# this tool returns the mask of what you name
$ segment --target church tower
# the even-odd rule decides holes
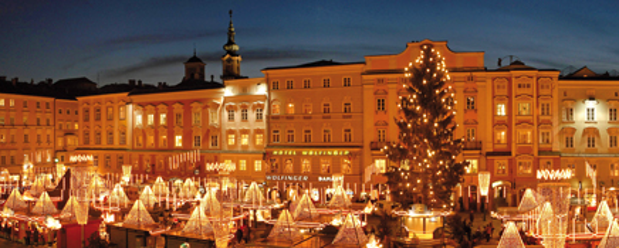
[[[185,67],[185,75],[183,79],[183,81],[192,80],[197,80],[204,81],[205,79],[205,65],[206,65],[201,59],[196,56],[196,52],[194,48],[194,55],[184,63]]]
[[[232,17],[232,9],[229,12],[230,17],[230,21],[227,34],[228,38],[227,43],[223,47],[226,53],[222,58],[222,66],[223,72],[222,77],[221,75],[222,80],[231,79],[242,78],[240,72],[240,64],[242,60],[241,56],[236,52],[239,50],[239,46],[235,42],[235,30],[233,26]]]

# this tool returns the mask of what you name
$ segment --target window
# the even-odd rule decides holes
[[[15,100],[13,99],[9,99],[9,105],[10,107],[14,107],[15,105]]]
[[[617,121],[617,108],[615,107],[613,107],[609,109],[609,121]]]
[[[468,110],[472,110],[476,109],[475,102],[475,98],[474,96],[470,96],[466,98],[466,109]]]
[[[277,103],[276,103],[272,104],[271,114],[272,113],[274,115],[279,115],[280,113],[280,105]]]
[[[249,134],[241,134],[241,145],[246,146],[248,145],[249,141],[248,142],[249,136]]]
[[[293,143],[294,141],[294,130],[287,130],[287,142],[289,143]]]
[[[258,108],[257,110],[256,108],[256,120],[263,120],[263,110],[262,108]]]
[[[529,174],[533,173],[532,172],[532,161],[518,161],[518,175]]]
[[[0,125],[4,125],[5,124],[5,120],[4,117],[0,117]]]
[[[193,141],[193,146],[196,147],[201,147],[201,136],[199,135],[195,135]]]
[[[286,83],[286,88],[289,89],[293,89],[294,83],[292,80],[287,80]]]
[[[572,107],[565,107],[564,109],[564,113],[563,120],[566,121],[574,121],[574,108]]]
[[[565,148],[574,148],[574,137],[572,136],[569,136],[565,137]]]
[[[28,125],[28,118],[29,117],[25,116],[23,118],[23,125]]]
[[[497,104],[496,105],[496,115],[499,116],[506,116],[506,104],[504,103],[499,103]]]
[[[352,112],[351,110],[352,106],[351,108],[351,103],[344,103],[344,111],[342,112],[346,113],[350,113]]]
[[[272,81],[272,90],[278,90],[279,88],[279,81]]]
[[[531,144],[531,130],[519,130],[517,131],[518,135],[518,143],[521,144]]]
[[[330,113],[330,103],[323,103],[323,113]]]
[[[183,125],[182,114],[183,113],[176,113],[175,116],[175,123],[177,126],[181,126]]]
[[[101,145],[101,132],[99,131],[95,131],[95,145]]]
[[[384,98],[380,98],[375,102],[377,102],[376,107],[376,111],[385,111],[385,100]]]
[[[344,129],[344,142],[352,142],[352,130],[350,129]]]
[[[218,136],[216,135],[212,135],[211,138],[211,147],[218,147]]]
[[[470,164],[465,168],[467,174],[474,174],[478,172],[478,160],[476,159],[469,159],[465,160]]]
[[[330,80],[329,78],[325,78],[324,80],[323,78],[323,87],[325,88],[329,88],[330,86]]]
[[[158,116],[160,116],[159,125],[167,125],[167,115],[166,113],[162,113]]]
[[[254,163],[254,171],[258,172],[261,171],[262,171],[262,161],[260,160],[255,160]]]
[[[101,119],[101,109],[99,108],[95,108],[94,115],[94,120],[96,121],[100,121]]]
[[[263,134],[256,134],[255,137],[255,144],[259,146],[262,145],[263,145]]]
[[[154,125],[154,114],[147,114],[147,125],[150,126]]]
[[[293,163],[292,159],[287,159],[285,160],[284,173],[293,173],[294,171],[293,167]]]
[[[120,132],[119,140],[119,144],[121,145],[125,145],[126,143],[126,133],[123,131]]]
[[[234,110],[230,109],[229,111],[228,109],[228,121],[234,121]]]
[[[619,164],[615,163],[612,163],[610,166],[610,171],[611,176],[619,176]]]
[[[183,145],[182,139],[182,135],[176,135],[175,138],[175,147],[182,147]]]
[[[105,155],[105,158],[104,165],[106,168],[110,168],[111,166],[111,156],[109,155]]]
[[[386,173],[387,163],[386,159],[376,159],[374,163],[375,165],[376,170],[380,173]]]
[[[540,134],[540,144],[550,144],[551,139],[550,135],[550,131],[541,131]]]
[[[596,147],[596,143],[595,136],[591,136],[591,135],[587,137],[587,148],[594,148]]]
[[[83,135],[83,142],[85,145],[89,145],[90,137],[89,132],[87,131],[85,131]]]
[[[327,129],[323,130],[323,142],[331,142],[331,131],[330,129]]]
[[[247,170],[246,160],[239,160],[239,170],[243,171]]]
[[[308,103],[307,103],[303,105],[303,113],[306,114],[311,114],[312,112],[312,105]]]
[[[617,135],[612,135],[610,136],[609,137],[609,147],[611,148],[615,148],[619,147],[616,145],[618,144],[617,142],[618,140]]]
[[[0,99],[0,107],[4,107],[5,105],[5,99]]]
[[[575,164],[574,164],[569,165],[568,163],[567,168],[570,169],[572,171],[572,175],[576,175],[576,168]]]
[[[504,130],[500,130],[495,132],[495,143],[500,144],[506,144],[506,131]]]
[[[306,88],[311,88],[311,80],[309,79],[305,79],[303,82],[303,87]]]
[[[28,102],[24,100],[23,103],[23,108],[27,108],[28,106]]]
[[[294,114],[295,110],[294,112],[294,105],[293,103],[289,103],[287,106],[286,110],[287,114]]]
[[[545,161],[547,162],[543,163],[543,169],[550,170],[552,169],[552,162],[550,161]]]
[[[311,164],[309,159],[303,159],[302,162],[302,173],[311,173]]]
[[[83,121],[89,121],[89,109],[85,108],[83,110]]]
[[[280,141],[280,131],[278,130],[273,130],[272,133],[272,142],[275,143],[279,143]]]
[[[246,109],[242,109],[241,112],[241,120],[243,121],[247,121],[248,119],[248,110]]]
[[[196,126],[200,126],[201,124],[201,112],[193,112],[193,125]]]
[[[119,119],[122,120],[126,119],[126,106],[120,106],[119,109]]]
[[[107,120],[113,120],[113,107],[110,106],[106,108],[106,112]]]
[[[96,156],[93,156],[93,166],[98,167],[98,160],[99,162],[98,157],[98,155],[94,155]]]
[[[50,109],[50,104],[51,103],[47,102],[44,104],[46,105],[46,109]]]
[[[48,117],[46,120],[46,125],[49,126],[50,126],[50,120]],[[69,129],[69,128],[68,127],[68,129]]]
[[[167,134],[163,133],[159,135],[160,139],[160,143],[159,147],[161,148],[164,148],[168,146],[167,139]]]
[[[330,174],[331,172],[331,163],[330,159],[321,159],[321,173],[326,174]]]
[[[541,115],[546,116],[552,115],[550,113],[550,103],[541,103]]]
[[[41,143],[41,135],[39,134],[37,134],[37,143]]]
[[[114,141],[114,133],[112,131],[108,131],[107,134],[107,144],[109,145],[113,145]]]
[[[351,78],[349,77],[344,77],[343,80],[343,86],[346,87],[350,87],[351,85]]]
[[[312,137],[311,130],[304,130],[304,142],[307,143],[311,143]]]
[[[40,102],[36,102],[36,108],[39,109],[40,109]]]
[[[377,141],[380,142],[385,142],[386,140],[386,129],[378,129],[377,132]]]
[[[531,115],[530,104],[531,103],[518,103],[518,115],[524,116]]]
[[[235,145],[235,134],[228,134],[228,145]]]
[[[39,126],[41,125],[40,120],[41,119],[37,117],[36,120],[36,125]]]
[[[474,141],[476,138],[476,129],[474,128],[467,128],[466,131],[466,140],[469,141]]]
[[[495,161],[496,167],[496,174],[499,175],[507,175],[507,161],[506,161],[500,160],[502,161]]]
[[[595,108],[591,107],[588,107],[586,110],[586,120],[589,121],[595,121]]]

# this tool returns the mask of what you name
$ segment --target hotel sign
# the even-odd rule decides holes
[[[279,181],[308,181],[309,176],[291,175],[266,175],[266,180]]]
[[[340,156],[349,155],[351,151],[343,151],[333,150],[321,151],[307,150],[303,150],[305,151],[301,151],[301,155],[320,156]],[[277,151],[273,151],[273,155],[297,155],[297,151],[289,150],[275,150]]]
[[[72,155],[71,157],[70,155],[69,161],[73,163],[82,162],[90,162],[94,160],[93,157],[93,155]]]

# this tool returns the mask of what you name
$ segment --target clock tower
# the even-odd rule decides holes
[[[242,60],[241,56],[236,52],[239,50],[239,46],[235,42],[235,30],[233,26],[232,17],[232,10],[230,10],[230,21],[227,34],[228,38],[227,43],[223,47],[226,53],[222,58],[222,66],[223,72],[222,77],[221,75],[222,80],[230,79],[243,78],[240,74],[240,64]]]

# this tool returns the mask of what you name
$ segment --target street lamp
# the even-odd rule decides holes
[[[483,219],[485,222],[486,218],[486,209],[487,211],[489,201],[488,200],[488,194],[490,183],[490,181],[491,175],[489,171],[480,171],[478,174],[479,187],[481,195],[483,198],[485,195],[487,202],[486,200],[486,205],[484,211]]]

